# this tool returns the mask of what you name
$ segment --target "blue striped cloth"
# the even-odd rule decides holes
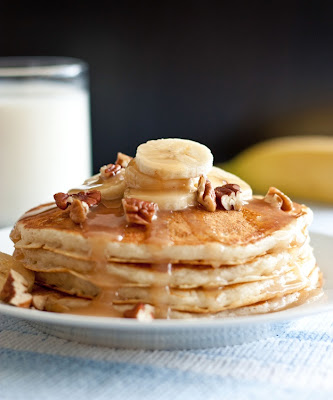
[[[192,399],[264,399],[303,399],[333,399],[333,313],[326,313],[313,317],[294,321],[281,336],[241,345],[204,350],[167,351],[120,350],[85,345],[60,339],[40,332],[27,323],[0,315],[0,399],[62,399],[68,394],[70,400],[95,399],[121,400],[130,399]]]
[[[199,399],[251,399],[262,400],[281,399],[285,400],[292,399],[312,400],[333,399],[333,312],[292,321],[279,336],[241,345],[201,350],[165,351],[124,350],[90,346],[60,339],[39,331],[26,322],[0,315],[0,400],[15,399],[63,399],[66,395],[68,400],[97,399],[119,400],[136,399],[154,400]],[[333,209],[318,210],[313,230],[333,233]]]

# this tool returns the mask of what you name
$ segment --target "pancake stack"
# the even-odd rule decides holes
[[[148,320],[154,318],[218,318],[272,312],[303,303],[320,295],[321,275],[309,242],[308,227],[312,219],[312,212],[308,207],[293,202],[276,188],[270,188],[265,197],[253,196],[251,188],[238,177],[212,166],[213,159],[210,150],[198,143],[180,139],[160,139],[140,145],[134,159],[119,153],[117,162],[102,167],[99,174],[87,180],[84,185],[65,193],[55,194],[55,203],[39,206],[27,212],[15,225],[11,237],[15,244],[14,258],[23,264],[25,269],[33,272],[35,281],[31,294],[31,306],[40,310],[102,316],[135,318]],[[7,279],[7,288],[2,289],[2,298],[11,303],[9,294],[10,283]]]

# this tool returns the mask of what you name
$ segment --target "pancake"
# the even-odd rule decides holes
[[[262,199],[251,199],[240,212],[218,210],[212,214],[196,207],[192,207],[183,211],[169,212],[159,212],[156,221],[147,228],[143,226],[128,226],[122,207],[108,208],[101,204],[91,211],[87,220],[80,227],[68,217],[68,212],[55,208],[30,216],[23,217],[16,225],[11,235],[17,249],[42,248],[69,257],[80,259],[91,258],[97,247],[103,246],[103,257],[110,261],[128,260],[132,262],[161,261],[168,260],[173,263],[186,262],[218,265],[227,264],[236,264],[248,261],[264,253],[287,246],[293,242],[303,240],[302,231],[312,222],[312,211],[305,206],[294,203],[295,210],[291,213],[286,213],[280,209],[271,206]]]
[[[153,305],[160,304],[166,305],[173,309],[196,312],[208,312],[215,313],[222,310],[232,308],[236,308],[268,299],[276,296],[276,294],[283,295],[306,288],[308,282],[307,278],[311,274],[312,268],[305,277],[301,275],[299,269],[296,268],[278,277],[260,281],[226,286],[216,289],[196,289],[186,290],[167,288],[167,290],[158,290],[157,294],[149,288],[137,287],[127,287],[123,286],[118,289],[118,297],[121,300],[115,300],[116,304],[127,303],[148,303]]]
[[[266,196],[252,196],[252,189],[239,178],[211,166],[212,155],[200,147],[181,142],[180,154],[177,143],[172,154],[169,150],[160,152],[150,145],[148,155],[141,151],[134,161],[128,158],[119,165],[110,164],[102,167],[101,172],[85,182],[84,192],[72,191],[55,195],[55,202],[38,206],[24,214],[15,225],[11,233],[15,248],[14,256],[35,279],[35,285],[32,291],[32,306],[41,310],[113,317],[138,317],[138,308],[147,306],[156,318],[221,318],[277,311],[303,302],[320,295],[321,275],[311,248],[308,228],[312,220],[312,211],[306,206],[293,202],[276,188],[270,188]],[[200,171],[206,171],[214,184]],[[130,173],[125,173],[128,164]],[[166,160],[160,161],[161,154]],[[137,198],[131,197],[135,191]]]
[[[311,247],[307,241],[302,244],[277,253],[267,254],[257,258],[248,263],[236,265],[225,265],[218,268],[206,265],[159,263],[154,264],[124,263],[106,262],[103,272],[96,268],[96,261],[84,261],[84,269],[79,270],[78,266],[82,267],[76,259],[71,259],[44,249],[25,250],[24,260],[26,268],[41,274],[53,276],[59,273],[67,273],[70,279],[70,275],[92,282],[97,286],[112,286],[114,282],[123,282],[143,286],[159,286],[167,284],[169,287],[186,288],[205,287],[209,288],[230,285],[238,283],[262,280],[277,276],[288,271],[296,264],[310,258],[314,260]],[[15,255],[19,258],[22,251],[15,250]]]
[[[183,311],[173,309],[170,307],[167,311],[168,317],[172,319],[178,319],[209,318],[213,319],[226,318],[230,318],[275,312],[284,310],[302,304],[319,300],[322,296],[322,291],[320,288],[322,278],[320,272],[318,275],[318,269],[314,269],[309,276],[308,285],[299,291],[294,291],[291,293],[272,297],[267,300],[240,307],[229,309],[214,313],[206,313]],[[130,304],[123,304],[114,306],[122,315],[126,310],[130,310],[133,306]],[[157,307],[156,314],[165,317],[166,310]]]
[[[246,306],[231,309],[227,309],[216,313],[206,313],[183,311],[176,310],[171,307],[165,308],[157,306],[155,316],[157,318],[165,318],[167,313],[167,318],[178,319],[209,318],[223,318],[243,316],[279,311],[297,305],[302,304],[306,301],[314,301],[318,299],[322,296],[322,292],[319,288],[321,285],[321,276],[317,267],[309,274],[308,284],[301,290],[293,292],[289,294],[276,296],[263,301]],[[85,314],[121,316],[127,311],[132,309],[133,305],[128,303],[119,304],[114,304],[114,311],[110,315],[110,309],[104,301],[102,306],[98,307],[90,300],[66,295],[55,291],[36,286],[35,288],[36,304],[38,309],[55,312],[68,312],[87,315]]]

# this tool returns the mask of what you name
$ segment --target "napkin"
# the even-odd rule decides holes
[[[66,396],[71,400],[94,399],[122,400],[129,399],[161,400],[178,399],[204,400],[215,399],[294,399],[311,400],[332,399],[333,387],[333,313],[327,313],[312,317],[308,317],[292,322],[280,336],[241,345],[199,350],[173,351],[151,351],[111,349],[86,345],[60,339],[39,331],[25,322],[0,315],[0,398],[33,400],[37,398],[62,399]]]

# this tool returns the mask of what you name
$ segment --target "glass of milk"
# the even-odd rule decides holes
[[[90,108],[89,104],[88,65],[79,59],[55,57],[19,57],[17,58],[0,58],[0,177],[1,181],[0,198],[0,227],[10,226],[28,209],[43,203],[53,201],[53,193],[65,192],[83,182],[91,173]]]

